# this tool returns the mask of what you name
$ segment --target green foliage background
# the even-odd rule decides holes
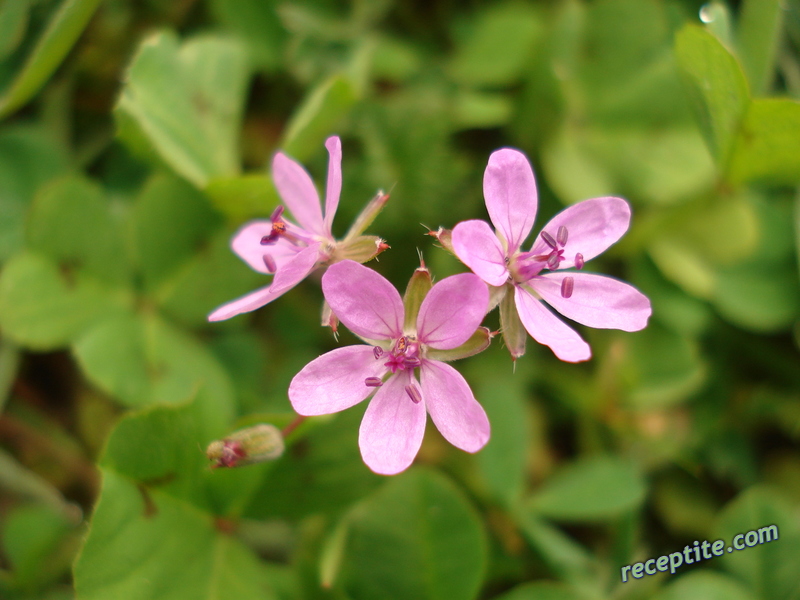
[[[493,598],[505,600],[696,599],[787,600],[800,598],[800,286],[797,257],[800,238],[800,1],[744,0],[734,5],[678,0],[442,1],[364,0],[138,0],[4,0],[0,10],[0,598],[58,600]],[[514,368],[498,337],[490,349],[459,364],[493,423],[492,441],[474,457],[451,448],[431,426],[414,467],[393,478],[375,476],[360,461],[356,436],[363,407],[307,421],[289,437],[287,454],[272,463],[212,472],[201,449],[237,428],[262,421],[284,426],[294,420],[285,389],[302,365],[338,344],[318,323],[322,295],[313,277],[266,309],[213,325],[204,318],[215,306],[267,283],[231,253],[228,239],[247,219],[267,217],[278,202],[267,165],[279,148],[305,164],[320,184],[325,175],[324,139],[333,133],[342,136],[344,187],[334,232],[340,235],[377,189],[391,190],[391,201],[369,230],[393,246],[372,266],[402,288],[422,255],[437,279],[465,269],[424,234],[468,218],[485,218],[480,181],[490,152],[502,146],[520,147],[534,163],[540,194],[539,225],[566,205],[594,196],[622,195],[633,205],[633,226],[623,240],[589,266],[632,282],[652,299],[654,315],[642,333],[583,330],[595,354],[585,365],[564,364],[533,342]],[[772,523],[780,527],[780,540],[666,573],[621,583],[621,566],[676,551],[697,540],[725,539]]]

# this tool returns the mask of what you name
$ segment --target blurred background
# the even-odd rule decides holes
[[[401,0],[1,0],[0,22],[0,598],[62,600],[405,598],[776,600],[800,599],[800,287],[797,256],[800,233],[800,1],[699,2],[688,0],[405,1]],[[535,168],[540,199],[536,230],[565,205],[596,196],[621,195],[633,206],[632,228],[621,241],[586,267],[636,284],[653,302],[650,325],[638,334],[577,328],[593,346],[592,361],[567,365],[529,338],[527,354],[513,364],[499,336],[485,353],[456,363],[491,418],[493,438],[479,454],[468,455],[448,445],[430,424],[415,466],[394,478],[375,476],[361,462],[356,439],[363,406],[303,423],[277,462],[211,471],[203,449],[237,428],[264,421],[283,427],[294,419],[286,394],[289,381],[309,360],[356,337],[343,330],[338,343],[319,322],[322,299],[317,276],[266,308],[222,323],[207,324],[206,315],[219,305],[269,282],[230,252],[229,238],[246,220],[268,217],[279,201],[268,173],[271,157],[279,148],[305,165],[322,190],[326,174],[325,138],[342,136],[344,185],[333,233],[342,236],[363,206],[381,188],[392,198],[368,231],[392,245],[372,266],[402,290],[422,255],[436,279],[466,270],[425,232],[469,218],[486,218],[481,179],[490,152],[506,145],[524,150]],[[620,568],[707,540],[724,539],[772,524],[779,528],[779,540],[622,584]],[[496,311],[485,324],[499,327]]]

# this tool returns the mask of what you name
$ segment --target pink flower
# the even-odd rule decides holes
[[[484,193],[487,209],[496,232],[484,221],[472,220],[459,223],[452,231],[452,247],[458,258],[487,283],[493,286],[506,286],[509,293],[513,290],[515,307],[524,328],[537,342],[549,346],[559,359],[573,363],[591,358],[590,347],[577,333],[546,308],[543,301],[568,318],[591,327],[636,331],[645,327],[652,310],[648,298],[628,284],[606,276],[563,270],[572,268],[581,269],[585,262],[595,257],[621,238],[629,226],[630,208],[625,200],[613,197],[594,198],[570,206],[554,217],[543,229],[528,252],[523,252],[520,247],[531,231],[537,211],[537,194],[533,171],[524,153],[506,148],[495,151],[490,157],[484,176]]]
[[[317,191],[310,176],[300,164],[280,152],[275,155],[272,166],[273,182],[286,206],[299,224],[293,223],[284,216],[284,206],[278,206],[268,221],[258,220],[248,223],[237,232],[231,243],[233,251],[254,270],[274,276],[271,284],[217,308],[208,317],[208,321],[220,321],[262,307],[292,289],[318,267],[334,262],[344,256],[366,261],[388,247],[380,238],[359,235],[381,208],[388,196],[381,194],[367,208],[357,224],[361,230],[351,232],[340,243],[332,237],[331,225],[338,206],[342,184],[341,165],[341,141],[335,135],[326,140],[329,159],[324,218]]]
[[[428,355],[461,347],[476,332],[488,306],[488,289],[475,275],[467,273],[449,277],[435,284],[421,303],[415,325],[406,323],[403,301],[395,288],[376,272],[353,261],[342,261],[330,267],[322,279],[323,292],[334,313],[354,333],[372,345],[356,345],[336,349],[310,362],[292,379],[288,394],[293,407],[300,415],[311,416],[337,412],[358,404],[377,390],[366,411],[359,431],[359,444],[363,460],[376,473],[391,475],[405,470],[413,461],[421,445],[428,413],[443,436],[456,447],[474,454],[489,440],[490,426],[485,412],[475,399],[466,381],[454,368]],[[414,375],[417,368],[421,381]]]

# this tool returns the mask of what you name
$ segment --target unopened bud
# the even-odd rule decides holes
[[[270,424],[260,424],[236,431],[221,440],[216,440],[210,443],[206,451],[208,459],[213,461],[212,468],[225,467],[229,468],[248,465],[278,459],[283,453],[285,448],[283,436],[278,428]]]

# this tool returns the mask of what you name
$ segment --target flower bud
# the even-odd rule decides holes
[[[455,256],[455,252],[452,243],[452,230],[447,229],[440,227],[437,231],[429,231],[428,234],[429,235],[436,238],[443,248]]]
[[[278,459],[283,453],[285,448],[283,436],[278,428],[270,424],[260,424],[236,431],[221,440],[216,440],[210,443],[206,451],[207,457],[213,462],[212,468],[224,467],[228,468],[258,463]]]
[[[367,262],[390,247],[383,239],[377,236],[359,236],[348,241],[343,241],[338,243],[333,256],[330,262],[337,262],[343,260],[352,260],[361,263]]]

